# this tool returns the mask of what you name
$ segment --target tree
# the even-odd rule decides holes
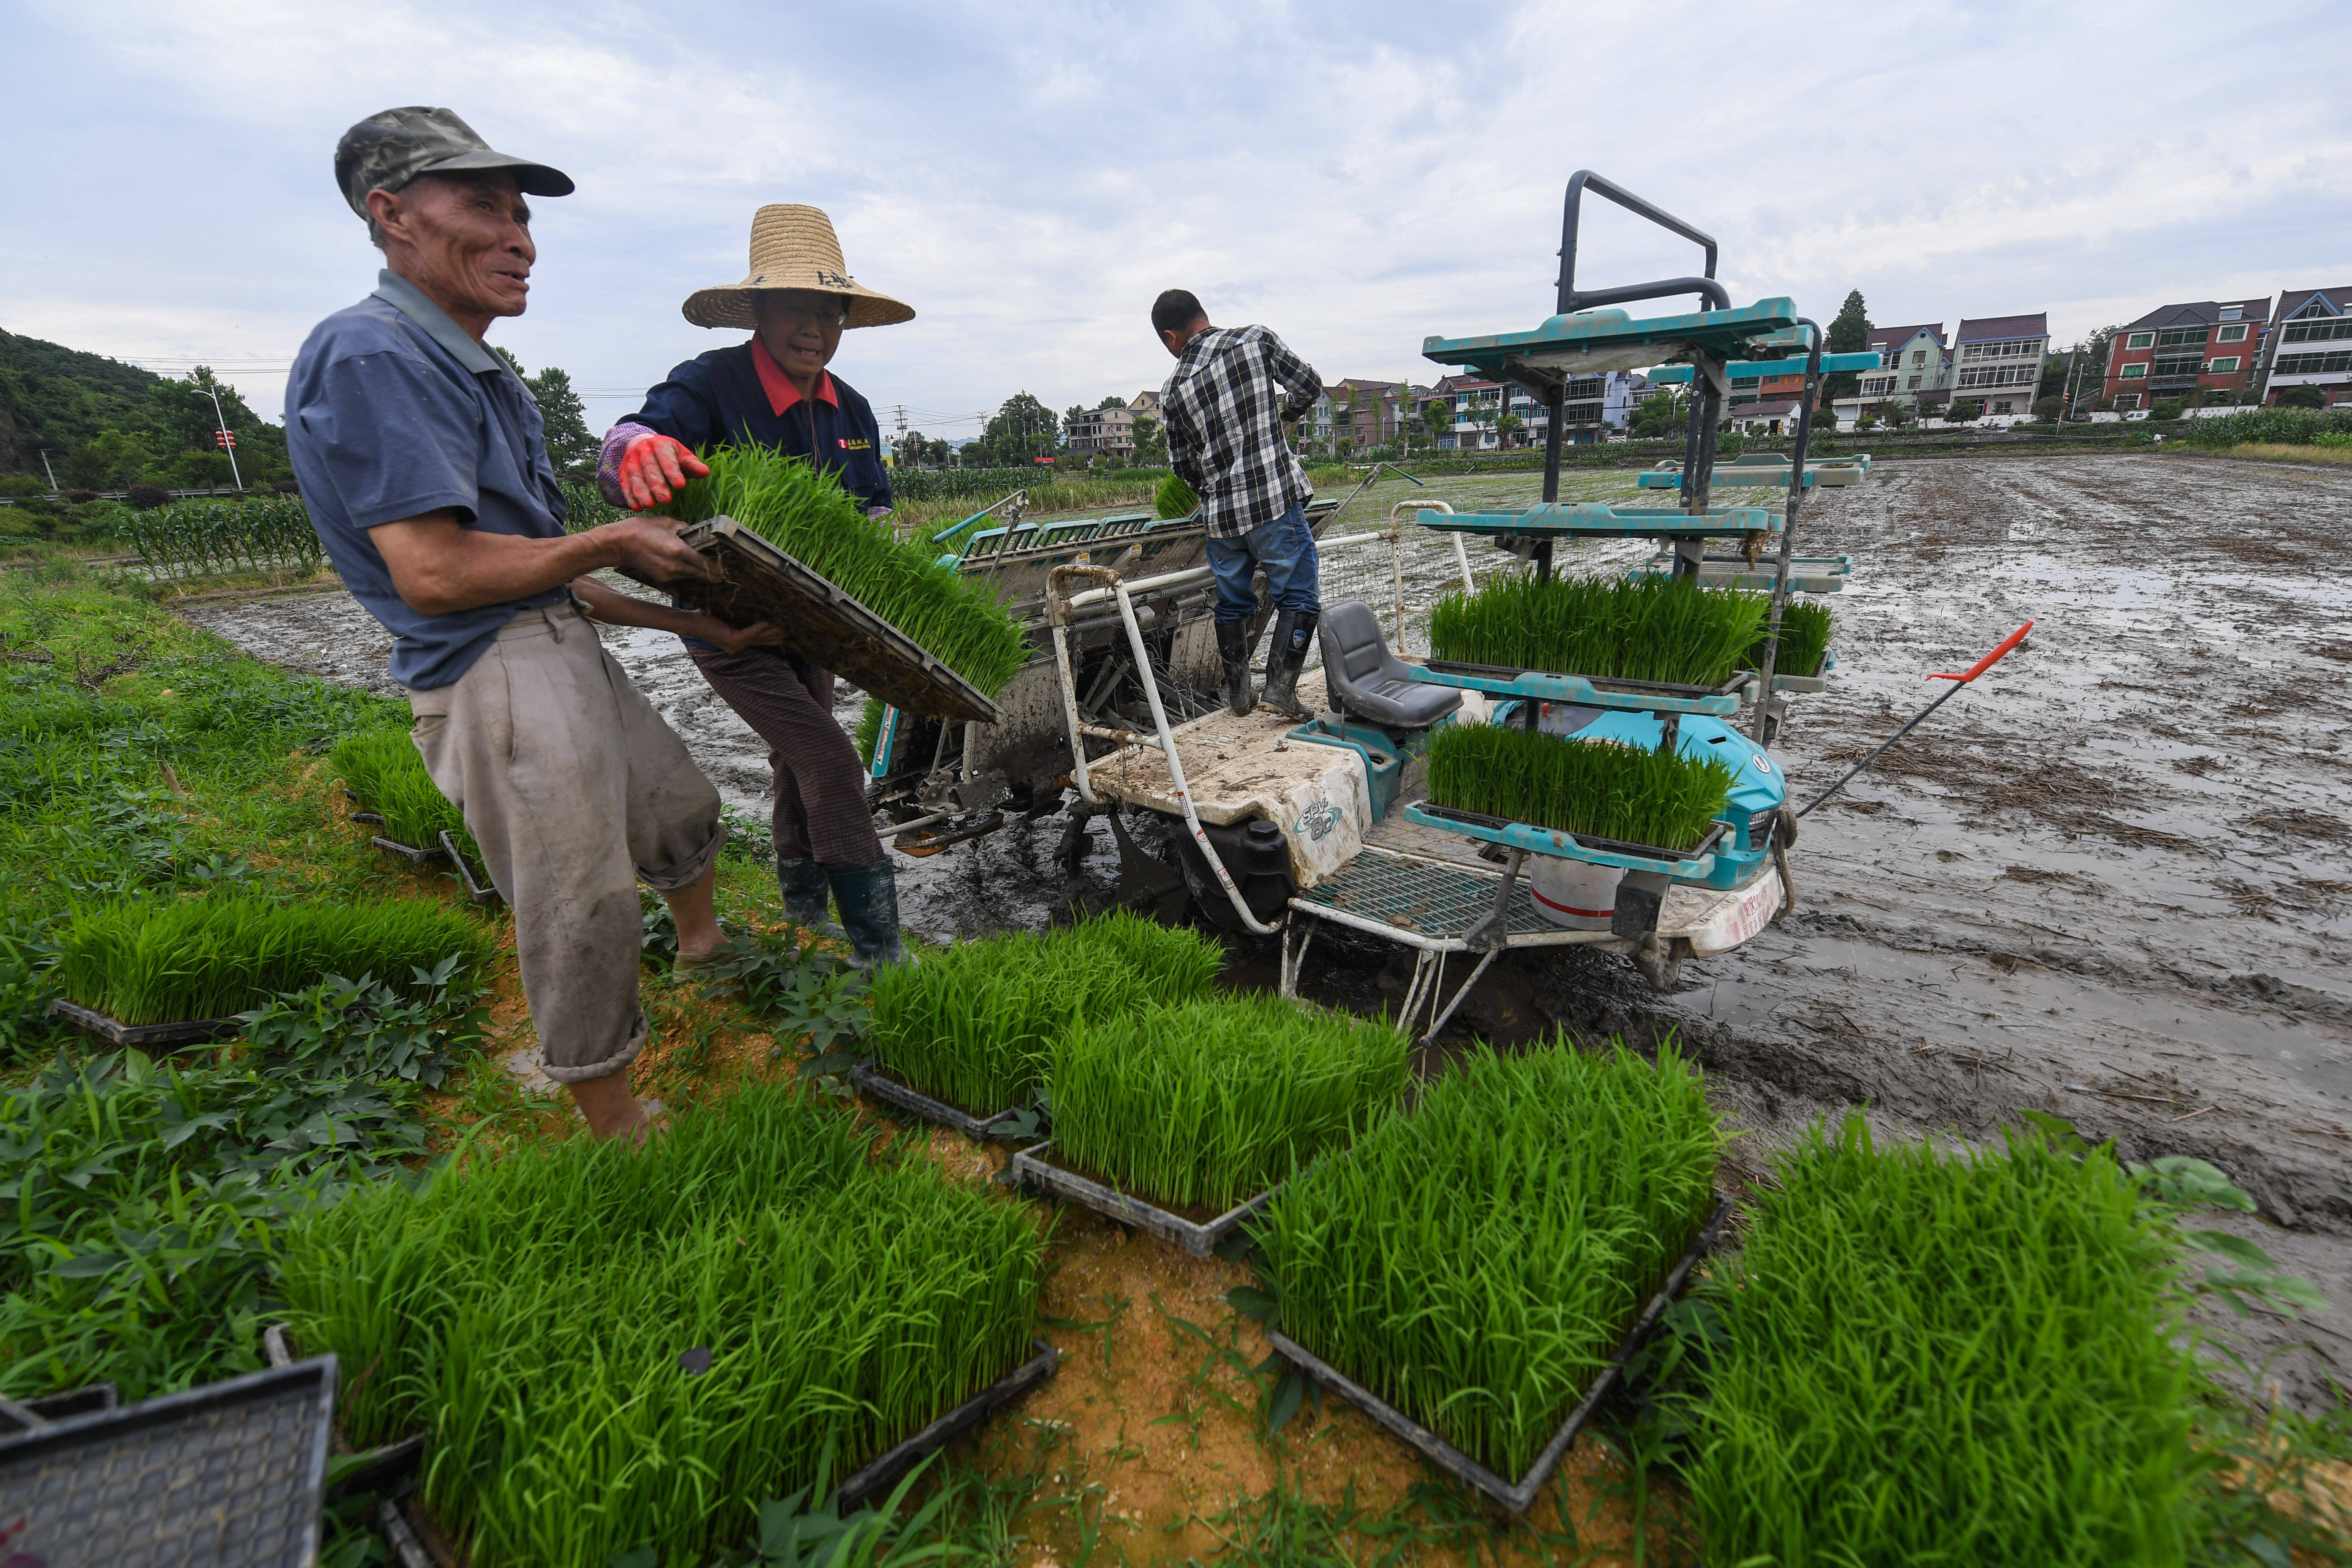
[[[1969,423],[1979,418],[1981,412],[1981,403],[1966,400],[1954,400],[1944,416],[1948,423]]]
[[[2158,421],[2168,421],[2180,419],[2183,404],[2178,399],[2168,399],[2155,404],[2150,413],[2151,419]]]
[[[1683,427],[1688,416],[1681,400],[1674,392],[1662,389],[1654,392],[1636,408],[1629,424],[1629,435],[1633,438],[1647,439],[1671,437]]]
[[[2054,395],[2040,397],[2033,403],[2032,411],[2039,419],[2054,422],[2060,418],[2063,409],[2063,397]]]
[[[1425,401],[1421,407],[1421,417],[1423,426],[1433,441],[1441,439],[1451,434],[1454,426],[1454,403],[1450,396],[1434,396]]]
[[[1079,426],[1087,422],[1091,411],[1082,405],[1073,405],[1065,411],[1062,419],[1064,447],[1066,450],[1076,437],[1076,432]]]
[[[984,437],[989,456],[1001,465],[1023,464],[1053,452],[1058,422],[1049,408],[1025,390],[1006,400],[987,425]]]
[[[2318,387],[2303,385],[2288,388],[2279,393],[2273,401],[2273,406],[2312,409],[2322,409],[2327,406],[2326,394]]]
[[[1863,293],[1857,289],[1851,291],[1827,331],[1826,351],[1840,353],[1866,351],[1871,326]],[[1846,371],[1825,376],[1822,396],[1825,403],[1858,395],[1858,374]]]
[[[551,465],[561,476],[579,481],[593,478],[602,444],[586,427],[584,404],[574,390],[567,374],[559,367],[548,367],[536,377],[530,375],[518,357],[502,344],[491,346],[523,384],[541,413],[545,443]]]
[[[1139,415],[1132,425],[1135,447],[1134,460],[1139,467],[1160,467],[1168,461],[1167,446],[1160,421],[1149,416]]]
[[[1102,398],[1096,406],[1097,410],[1128,407],[1128,399],[1113,395]]]
[[[931,443],[919,429],[907,431],[898,438],[894,449],[894,459],[898,466],[904,467],[920,466],[926,461]]]
[[[1496,427],[1500,445],[1507,448],[1517,446],[1517,437],[1525,429],[1525,423],[1517,414],[1504,413],[1497,421]]]

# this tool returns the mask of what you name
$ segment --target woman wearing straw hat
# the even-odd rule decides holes
[[[868,401],[827,370],[845,329],[899,323],[914,318],[913,309],[854,280],[828,216],[814,206],[780,204],[760,207],[751,226],[749,270],[742,281],[697,290],[681,307],[687,320],[701,327],[747,329],[754,336],[679,364],[648,393],[644,408],[610,430],[603,445],[598,481],[607,499],[638,510],[667,504],[689,478],[709,472],[693,451],[722,445],[755,444],[807,458],[878,516],[892,504],[878,429]],[[824,929],[829,891],[857,963],[889,963],[901,956],[894,871],[872,823],[856,749],[833,715],[833,675],[768,646],[727,651],[688,637],[686,647],[711,686],[768,744],[774,780],[773,826],[780,882],[789,918],[807,929]]]

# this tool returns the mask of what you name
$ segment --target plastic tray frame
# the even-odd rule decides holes
[[[1280,1184],[1204,1224],[1196,1223],[1052,1164],[1041,1157],[1052,1146],[1050,1142],[1013,1154],[1011,1166],[1016,1183],[1037,1187],[1065,1201],[1073,1202],[1176,1245],[1196,1258],[1207,1258],[1221,1241],[1265,1206],[1280,1189]]]
[[[207,1042],[235,1036],[245,1028],[241,1017],[230,1017],[170,1022],[148,1025],[127,1025],[109,1016],[58,997],[50,1002],[52,1015],[121,1048],[142,1049]]]
[[[419,847],[379,834],[370,838],[372,847],[404,858],[419,867],[436,864],[446,857],[446,851],[437,846],[426,847]]]
[[[1692,538],[1738,536],[1753,533],[1777,535],[1784,525],[1784,514],[1780,509],[1741,505],[1713,507],[1697,515],[1675,508],[1619,508],[1595,502],[1543,502],[1518,511],[1445,512],[1426,509],[1416,515],[1421,525],[1437,531],[1530,535],[1566,534]]]
[[[1584,835],[1429,805],[1417,801],[1405,806],[1406,818],[1422,826],[1461,834],[1514,849],[1582,862],[1664,874],[1678,880],[1705,878],[1714,867],[1713,847],[1731,826],[1717,818],[1699,845],[1690,851],[1675,851],[1660,847],[1625,844],[1593,835]]]
[[[1010,1109],[979,1119],[955,1107],[931,1098],[860,1062],[851,1066],[849,1076],[854,1089],[890,1106],[947,1126],[976,1141],[986,1140],[995,1127],[1015,1115],[1018,1108]]]
[[[476,881],[469,863],[456,843],[451,829],[442,829],[437,836],[441,850],[456,867],[470,900],[477,905],[493,908],[502,906],[505,900],[494,885],[484,885]]]
[[[1573,1441],[1622,1373],[1625,1364],[1652,1332],[1734,1210],[1731,1199],[1719,1196],[1717,1207],[1562,1425],[1517,1484],[1497,1475],[1271,1327],[1265,1336],[1274,1350],[1308,1377],[1354,1405],[1371,1420],[1420,1453],[1424,1459],[1496,1500],[1515,1515],[1525,1513]]]
[[[1055,1345],[1032,1336],[1033,1355],[1005,1375],[842,1480],[834,1495],[836,1510],[846,1510],[891,1488],[920,1460],[946,1446],[1055,1374],[1062,1353]]]
[[[1427,664],[1408,666],[1410,678],[1416,682],[1613,710],[1690,713],[1712,716],[1731,716],[1753,700],[1754,673],[1740,670],[1717,687],[1612,679],[1569,673],[1473,665],[1459,661],[1433,660]]]

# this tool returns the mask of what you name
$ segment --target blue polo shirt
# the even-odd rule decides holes
[[[312,526],[352,595],[395,636],[390,673],[405,687],[427,690],[457,682],[518,609],[559,603],[567,596],[563,588],[443,616],[420,613],[402,600],[368,529],[446,509],[467,527],[529,538],[562,538],[568,507],[545,450],[542,418],[532,397],[504,360],[471,337],[415,285],[386,269],[371,297],[326,319],[315,328],[293,361],[285,405],[289,453]]]
[[[845,490],[874,509],[891,505],[890,486],[876,418],[866,398],[837,378],[822,372],[814,399],[804,399],[756,338],[740,344],[707,353],[675,367],[667,378],[649,390],[643,408],[628,420],[698,450],[724,445],[753,445],[810,458],[818,470],[836,473]]]

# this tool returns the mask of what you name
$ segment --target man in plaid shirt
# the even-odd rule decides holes
[[[1228,706],[1238,716],[1254,708],[1247,623],[1259,607],[1252,584],[1253,570],[1263,569],[1277,616],[1268,651],[1264,698],[1269,706],[1304,719],[1295,689],[1319,616],[1318,554],[1303,510],[1314,490],[1285,437],[1282,426],[1301,416],[1322,394],[1318,374],[1265,326],[1214,329],[1193,293],[1173,289],[1160,295],[1151,312],[1152,326],[1179,364],[1160,395],[1172,468],[1199,495],[1217,595],[1214,621]]]

